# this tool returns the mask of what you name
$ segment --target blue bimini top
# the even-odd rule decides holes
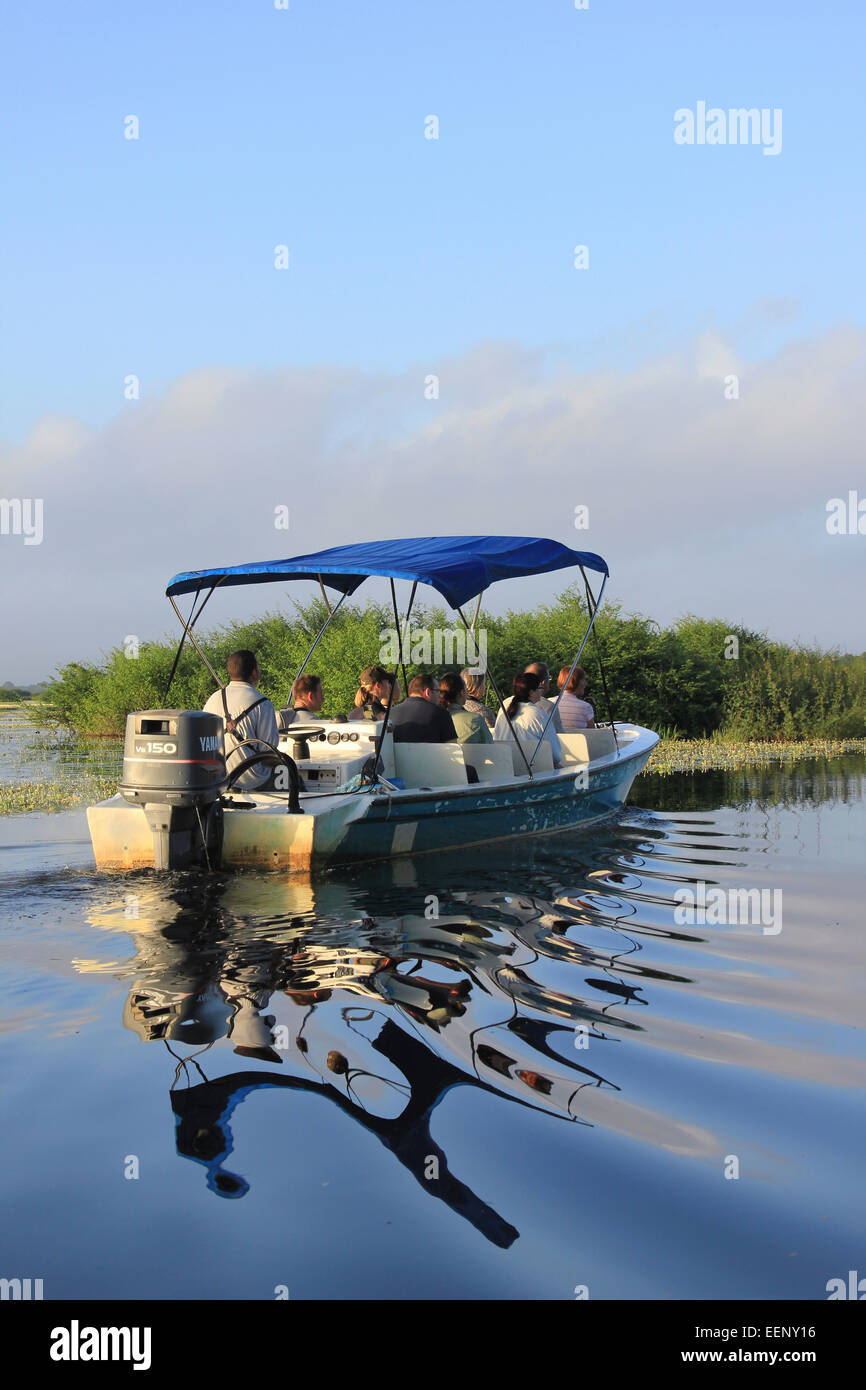
[[[494,536],[456,536],[390,540],[335,547],[317,553],[268,562],[255,563],[177,574],[165,590],[169,597],[218,586],[222,587],[295,579],[318,579],[344,594],[351,594],[370,576],[400,578],[426,584],[436,589],[453,609],[463,605],[497,581],[581,566],[607,576],[609,567],[598,554],[576,551],[549,539]]]

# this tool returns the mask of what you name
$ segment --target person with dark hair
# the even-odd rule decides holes
[[[469,712],[480,714],[490,730],[494,727],[496,716],[490,706],[484,702],[485,690],[485,678],[483,674],[470,668],[465,668],[460,672],[466,691],[465,709]]]
[[[467,700],[465,684],[461,676],[453,672],[441,676],[439,683],[440,692],[439,699],[440,705],[451,717],[458,741],[467,744],[492,743],[492,736],[482,715],[478,713],[471,712],[466,708]]]
[[[551,750],[554,767],[560,767],[562,760],[562,752],[558,737],[546,713],[539,709],[540,679],[537,674],[525,672],[514,677],[512,683],[512,697],[499,712],[493,734],[494,742],[513,742],[515,733],[524,749],[528,747],[530,756],[536,742],[543,735]]]
[[[555,702],[549,698],[550,682],[550,672],[548,666],[540,661],[533,661],[525,669],[525,673],[538,675],[539,679],[539,692],[536,702],[539,712],[546,717],[547,713],[554,711],[552,724],[555,732],[564,732],[560,717],[559,709],[555,709]]]
[[[563,732],[576,732],[586,728],[595,728],[593,705],[582,698],[587,685],[587,676],[582,667],[576,666],[569,681],[569,668],[564,668],[559,672],[558,685],[562,693],[559,703]]]
[[[413,677],[409,684],[408,698],[391,710],[388,727],[393,731],[394,742],[438,743],[457,739],[457,735],[451,715],[439,705],[440,688],[437,678],[429,673]]]
[[[380,665],[371,665],[364,669],[359,675],[359,690],[356,695],[354,707],[347,717],[351,720],[379,720],[384,718],[392,685],[396,685],[394,677]],[[396,702],[399,688],[395,688],[392,703]]]
[[[301,674],[294,682],[291,694],[292,705],[277,712],[280,731],[285,731],[294,723],[305,723],[318,720],[324,697],[321,678],[315,675]]]
[[[225,747],[227,768],[230,773],[256,751],[267,752],[266,743],[277,747],[278,733],[276,713],[270,700],[257,691],[260,677],[254,653],[246,649],[233,652],[227,659],[228,685],[210,696],[203,711],[221,716],[225,725]],[[234,785],[240,790],[268,790],[273,786],[275,769],[264,763],[256,763],[246,770]],[[258,744],[257,739],[266,741]]]

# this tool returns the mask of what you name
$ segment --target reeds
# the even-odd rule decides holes
[[[675,738],[663,739],[652,754],[644,772],[665,775],[684,772],[691,773],[722,769],[734,769],[749,765],[769,765],[804,759],[834,758],[846,753],[866,753],[866,738],[756,741],[749,742],[730,740],[717,737],[691,740]]]

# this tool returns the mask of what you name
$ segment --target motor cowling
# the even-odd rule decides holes
[[[225,786],[226,774],[223,719],[217,715],[194,711],[169,710],[136,712],[127,717],[122,776],[120,790],[125,799],[135,804],[160,802],[180,806],[201,805],[218,798]]]
[[[187,867],[202,861],[211,862],[211,850],[217,849],[219,810],[217,803],[227,783],[223,721],[220,716],[198,711],[152,710],[131,713],[127,718],[120,793],[127,802],[142,807],[154,837],[154,865],[158,869]]]

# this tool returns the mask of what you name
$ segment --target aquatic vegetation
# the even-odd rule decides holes
[[[714,737],[702,739],[665,739],[657,746],[641,776],[730,769],[751,765],[779,764],[802,759],[833,758],[845,753],[866,753],[866,738],[746,741]]]
[[[122,763],[122,741],[115,737],[80,737],[64,726],[49,724],[37,728],[24,717],[19,706],[0,709],[0,815],[69,809],[94,803],[115,795]],[[866,753],[866,738],[745,741],[715,734],[709,738],[687,739],[668,729],[641,776],[684,774],[736,769],[751,766],[778,766],[795,760],[830,759],[845,753]]]
[[[110,797],[116,793],[122,758],[122,746],[119,740],[108,741],[79,738],[67,729],[52,725],[35,728],[19,707],[0,708],[0,815],[12,815],[35,811],[65,810]]]
[[[107,777],[88,774],[74,780],[37,781],[18,783],[0,783],[0,815],[16,815],[36,811],[59,811],[91,804],[115,795],[117,788],[117,777]]]

